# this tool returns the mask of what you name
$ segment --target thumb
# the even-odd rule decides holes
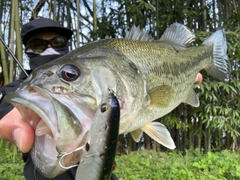
[[[33,144],[35,135],[32,127],[29,123],[25,122],[19,112],[16,108],[12,108],[14,109],[12,110],[0,120],[0,138],[13,142],[22,152],[28,152],[31,148]]]
[[[198,73],[195,81],[195,84],[200,84],[201,83],[203,79],[202,74]]]

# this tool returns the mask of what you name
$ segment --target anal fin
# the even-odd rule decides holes
[[[134,131],[133,131],[130,133],[132,137],[135,142],[139,142],[141,138],[143,132],[141,131],[143,130],[138,129]]]

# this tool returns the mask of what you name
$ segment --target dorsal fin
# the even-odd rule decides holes
[[[143,29],[141,30],[139,26],[137,28],[134,24],[131,29],[129,30],[131,31],[126,31],[125,39],[134,40],[146,41],[150,41],[154,40],[152,36],[148,33],[150,32],[148,32]]]
[[[173,23],[175,24],[170,25],[165,31],[162,36],[161,35],[160,41],[164,41],[172,43],[178,45],[186,47],[187,46],[192,42],[195,40],[195,36],[187,27],[183,25],[178,23]]]

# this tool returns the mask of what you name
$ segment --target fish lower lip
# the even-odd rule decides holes
[[[43,161],[53,161],[50,163],[54,163],[54,166],[57,160],[58,152],[56,150],[56,144],[53,137],[52,136],[48,134],[46,134],[39,136],[35,136],[35,146],[37,146],[38,151],[41,152],[41,159],[46,159]]]
[[[37,169],[41,172],[52,175],[51,174],[52,170],[54,173],[54,169],[56,166],[57,161],[58,163],[58,156],[59,154],[56,149],[56,143],[52,134],[52,132],[45,122],[42,119],[36,112],[29,108],[21,104],[16,104],[15,102],[14,106],[22,113],[23,119],[31,125],[35,131],[35,141],[31,150],[31,156],[34,163]],[[47,168],[46,164],[48,164]],[[31,105],[31,102],[30,104],[27,105]],[[56,175],[55,173],[54,176]]]
[[[57,151],[57,146],[54,138],[50,129],[40,116],[34,111],[31,109],[21,104],[14,104],[18,109],[21,113],[23,117],[23,119],[31,125],[35,131],[35,141],[31,150],[30,153],[36,169],[42,173],[49,176],[49,177],[53,177],[60,173],[61,171],[60,167],[57,165],[58,161],[58,157],[59,153]]]
[[[35,146],[37,146],[39,150],[39,151],[43,152],[46,156],[51,158],[56,157],[58,156],[58,152],[56,150],[56,143],[53,136],[51,129],[47,125],[41,118],[40,116],[31,109],[23,105],[17,104],[15,104],[15,107],[18,108],[21,113],[22,113],[24,120],[30,124],[32,124],[31,125],[35,131]],[[55,158],[54,158],[55,160],[57,159]]]

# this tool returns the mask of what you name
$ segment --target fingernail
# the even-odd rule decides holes
[[[13,140],[16,146],[21,150],[22,148],[22,135],[21,130],[22,129],[18,128],[14,130],[13,133]]]

